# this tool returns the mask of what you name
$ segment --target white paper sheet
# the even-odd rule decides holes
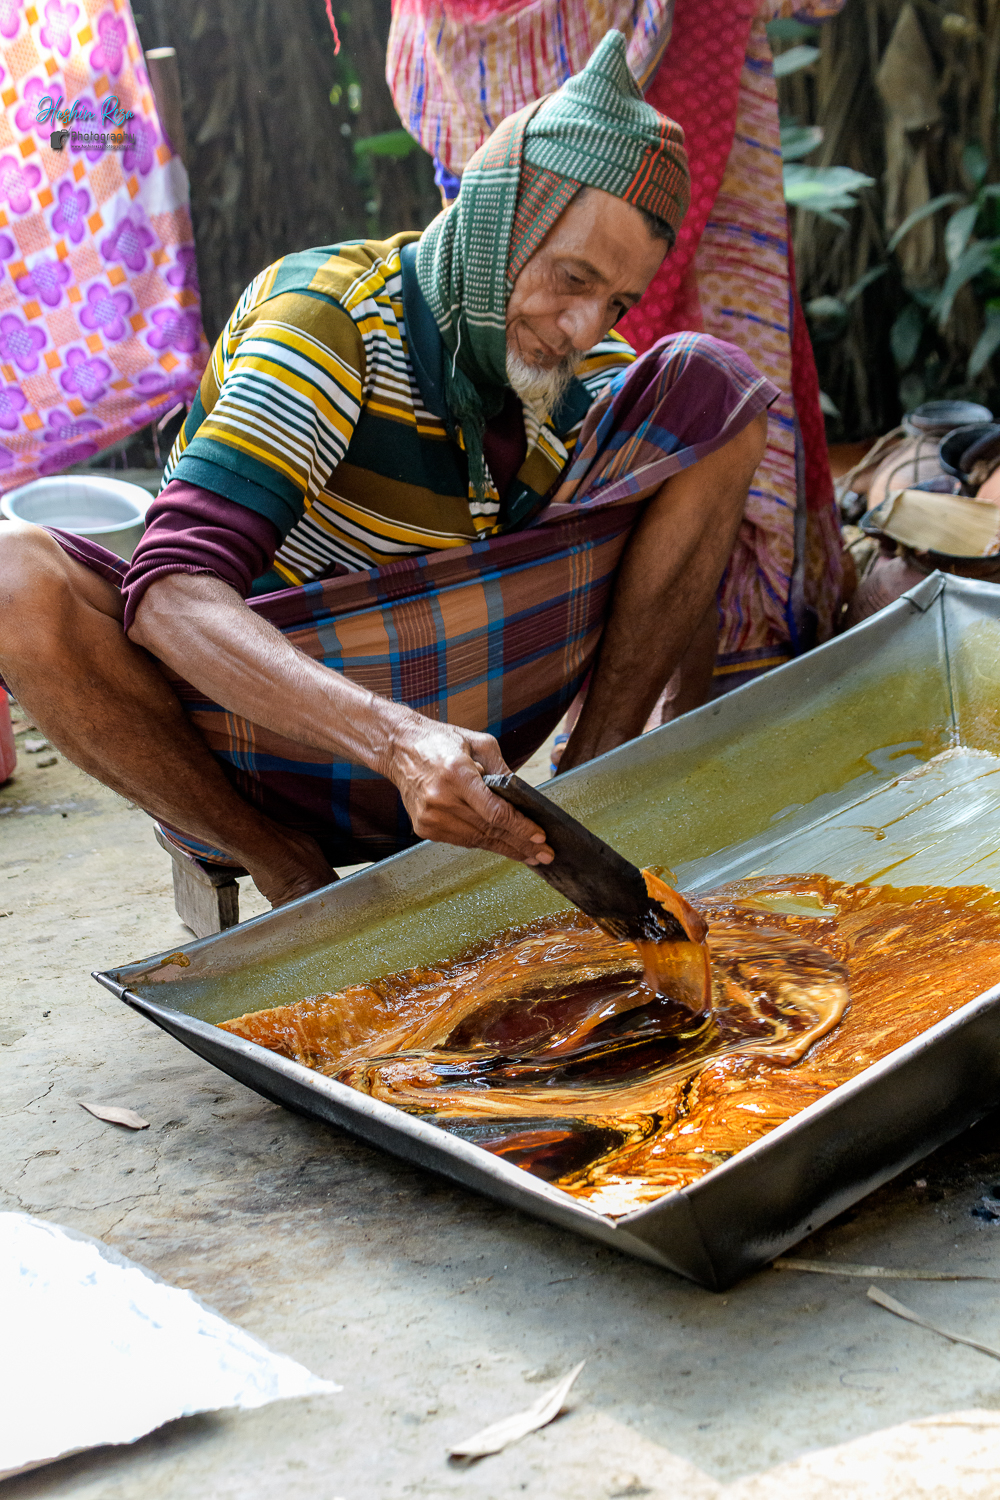
[[[0,1213],[0,1478],[86,1447],[131,1442],[174,1418],[227,1407],[254,1408],[282,1398],[337,1392],[341,1387],[313,1376],[294,1360],[275,1353],[204,1306],[191,1293],[166,1284],[104,1246],[52,1224],[17,1213]]]

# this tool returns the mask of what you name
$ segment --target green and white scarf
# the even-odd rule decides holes
[[[459,199],[434,220],[418,242],[416,276],[451,358],[445,360],[445,397],[454,425],[462,430],[473,491],[481,500],[486,490],[482,442],[485,423],[501,409],[508,384],[506,369],[506,308],[511,289],[510,268],[512,261],[520,268],[582,184],[593,186],[658,215],[677,231],[688,203],[689,183],[682,129],[646,103],[626,64],[626,39],[614,30],[603,39],[584,68],[552,95],[507,118],[472,158],[463,175]],[[528,222],[518,219],[517,245],[512,244],[523,163],[563,180],[563,190],[547,194],[545,211]]]

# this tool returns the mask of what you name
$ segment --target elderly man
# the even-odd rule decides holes
[[[589,692],[561,765],[573,767],[637,735],[666,681],[686,661],[689,706],[699,700],[698,661],[712,658],[716,596],[765,440],[766,408],[778,393],[736,349],[700,335],[675,335],[638,359],[611,328],[639,300],[673,241],[688,198],[681,130],[645,104],[626,66],[624,38],[610,32],[583,71],[552,96],[505,121],[468,166],[459,200],[424,232],[291,254],[261,273],[243,295],[216,346],[131,565],[60,531],[6,527],[0,537],[0,671],[39,726],[70,759],[150,812],[179,845],[205,858],[241,863],[275,905],[327,883],[335,863],[380,856],[422,837],[492,850],[531,864],[553,858],[540,830],[485,789],[481,775],[521,763],[544,739],[590,673]]]

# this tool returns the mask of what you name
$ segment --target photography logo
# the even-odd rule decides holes
[[[63,108],[64,100],[61,96],[46,96],[37,102],[36,120],[40,125],[58,121],[60,128],[52,131],[49,141],[53,151],[63,152],[68,141],[73,149],[97,149],[103,151],[123,151],[136,146],[135,135],[125,130],[127,123],[134,118],[134,112],[122,106],[117,96],[111,96],[102,104],[100,118],[86,105],[79,100],[67,108]],[[104,128],[93,129],[94,124]],[[81,124],[89,128],[77,128]]]

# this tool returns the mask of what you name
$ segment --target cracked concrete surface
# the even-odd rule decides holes
[[[0,1011],[0,1203],[98,1236],[345,1389],[338,1395],[176,1422],[131,1447],[94,1450],[0,1485],[3,1500],[64,1496],[114,1500],[205,1500],[303,1495],[321,1500],[532,1496],[547,1500],[647,1496],[654,1500],[818,1500],[869,1495],[994,1500],[1000,1459],[1000,1363],[897,1320],[866,1300],[867,1281],[766,1271],[721,1297],[522,1216],[270,1104],[200,1061],[96,986],[89,973],[187,940],[173,911],[168,857],[154,844],[148,819],[63,762],[41,771],[23,754],[16,779],[0,791],[0,913],[5,983]],[[992,1118],[823,1230],[798,1253],[837,1260],[1000,1274],[1000,1227],[969,1212],[1000,1177],[1000,1121]],[[581,1357],[588,1360],[564,1417],[505,1453],[464,1470],[448,1466],[445,1446],[501,1415],[522,1408]],[[899,1300],[952,1328],[1000,1345],[1000,1307],[990,1284],[886,1283]],[[149,1130],[132,1134],[88,1115],[79,1100],[127,1105],[152,1122]],[[245,890],[243,914],[263,909],[259,896]]]

